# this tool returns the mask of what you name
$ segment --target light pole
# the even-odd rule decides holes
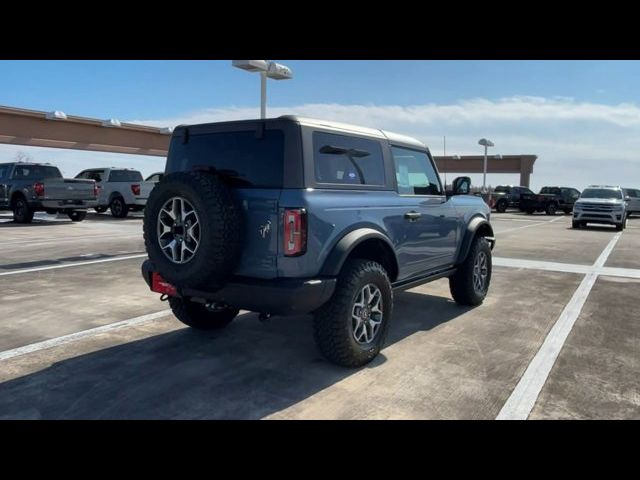
[[[478,141],[478,145],[484,146],[484,151],[483,174],[483,193],[486,193],[486,183],[487,163],[487,151],[488,147],[493,147],[494,143],[487,139],[483,138]]]
[[[294,78],[290,68],[284,65],[269,61],[263,60],[232,60],[232,66],[238,68],[251,72],[259,72],[261,79],[261,106],[260,111],[261,115],[261,119],[266,119],[266,114],[267,78],[278,80],[284,80]]]

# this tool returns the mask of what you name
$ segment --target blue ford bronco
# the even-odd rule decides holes
[[[431,154],[422,142],[409,137],[374,129],[291,116],[272,119],[226,122],[176,127],[172,137],[164,176],[150,194],[145,212],[144,233],[148,260],[142,264],[142,275],[152,290],[167,299],[177,319],[196,329],[217,329],[228,325],[242,309],[260,313],[260,317],[312,313],[315,340],[321,352],[334,363],[352,368],[371,361],[382,348],[392,315],[394,292],[448,276],[452,296],[458,304],[475,306],[483,302],[489,288],[492,267],[491,252],[495,242],[489,208],[480,197],[469,195],[470,179],[462,176],[453,181],[453,190],[445,192]]]

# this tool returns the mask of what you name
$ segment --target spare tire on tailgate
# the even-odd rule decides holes
[[[186,288],[219,288],[224,279],[230,275],[237,266],[241,253],[244,228],[242,209],[233,192],[217,175],[201,172],[177,172],[166,175],[153,189],[146,204],[144,222],[144,236],[147,253],[160,275],[175,286]]]

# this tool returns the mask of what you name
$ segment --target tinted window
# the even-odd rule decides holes
[[[104,172],[104,171],[100,170],[102,171],[86,171],[82,172],[76,176],[76,178],[83,179],[89,179],[94,180],[97,182],[101,182],[103,178]]]
[[[549,187],[543,187],[540,192],[542,194],[556,194],[554,195],[560,194],[560,190],[559,188]]]
[[[494,191],[500,193],[509,193],[511,190],[511,188],[507,186],[499,186],[495,187]]]
[[[584,198],[615,199],[622,199],[622,194],[621,190],[614,189],[594,188],[588,188],[583,191],[580,198]]]
[[[38,165],[16,165],[14,170],[13,177],[15,179],[26,179],[33,180],[51,178],[61,178],[62,176],[57,167]]]
[[[112,170],[109,175],[109,182],[139,182],[143,180],[142,174],[138,171],[130,170]],[[94,179],[98,182],[97,178],[89,177]]]
[[[319,132],[315,132],[313,136],[315,177],[317,182],[333,184],[348,184],[385,185],[383,153],[380,142],[374,140]]]
[[[189,135],[187,143],[183,143],[183,137],[176,137],[172,139],[167,166],[167,172],[212,168],[230,180],[238,186],[278,188],[282,186],[283,178],[284,150],[284,133],[280,130],[266,130],[260,139],[254,130],[246,131],[197,134]]]
[[[396,147],[392,147],[392,152],[394,160],[399,194],[420,195],[441,195],[442,191],[439,178],[428,155],[424,152]]]
[[[632,189],[627,189],[629,190],[625,190],[625,194],[630,197],[633,198],[638,198],[637,191]],[[0,179],[2,177],[1,173],[0,175]]]
[[[0,165],[0,179],[6,178],[8,176],[9,170],[9,166],[4,166]]]
[[[163,175],[164,174],[154,174],[150,176],[145,180],[145,181],[157,183],[158,182],[162,179]]]

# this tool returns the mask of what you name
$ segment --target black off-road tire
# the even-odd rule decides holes
[[[170,297],[169,303],[173,313],[177,319],[186,325],[195,329],[202,330],[212,330],[221,329],[225,327],[235,319],[240,310],[231,307],[223,308],[216,310],[210,310],[205,305],[175,297]]]
[[[160,274],[169,282],[179,287],[205,287],[209,289],[218,288],[237,266],[241,257],[245,224],[241,205],[237,199],[233,190],[224,184],[218,176],[203,172],[177,172],[164,176],[152,191],[146,204],[144,220],[144,236],[147,253]],[[200,243],[196,252],[188,262],[180,264],[172,262],[163,252],[158,242],[157,222],[160,211],[168,200],[176,196],[181,197],[190,202],[199,217],[200,229]]]
[[[484,301],[490,285],[492,269],[491,254],[491,249],[489,244],[484,237],[476,237],[465,260],[457,269],[455,274],[449,278],[450,290],[452,296],[456,303],[467,306],[475,306],[479,305]],[[476,258],[480,252],[484,252],[487,256],[488,263],[487,268],[488,268],[486,284],[483,292],[477,292],[474,287],[473,278],[474,263]]]
[[[313,325],[315,341],[323,355],[330,361],[338,365],[346,367],[360,367],[370,362],[377,356],[384,344],[393,311],[393,294],[390,282],[386,271],[378,262],[362,259],[348,259],[344,266],[338,278],[335,292],[327,303],[314,312]],[[366,344],[358,344],[353,336],[352,313],[354,304],[360,292],[367,284],[374,284],[381,291],[383,318],[379,328],[372,341]]]
[[[545,213],[548,215],[555,215],[557,211],[557,205],[554,203],[552,202],[548,204],[545,209]]]
[[[85,219],[87,215],[87,211],[73,211],[67,213],[68,217],[74,222],[81,222]]]
[[[531,215],[535,213],[535,209],[527,209],[526,212],[529,215]]]
[[[113,217],[118,218],[126,218],[128,214],[129,210],[129,206],[127,205],[122,197],[115,197],[110,204],[110,210]]]
[[[573,220],[572,223],[572,228],[574,229],[578,229],[582,227],[583,226],[582,222]]]
[[[501,200],[497,202],[496,207],[496,212],[501,213],[505,213],[507,209],[508,205],[508,202],[504,200]]]
[[[107,207],[94,207],[95,212],[99,214],[103,213],[107,211]]]
[[[27,224],[32,222],[35,213],[28,205],[26,201],[23,197],[20,196],[14,200],[13,205],[13,218],[16,223]]]
[[[565,215],[568,215],[572,213],[572,209],[564,209],[563,211]]]

